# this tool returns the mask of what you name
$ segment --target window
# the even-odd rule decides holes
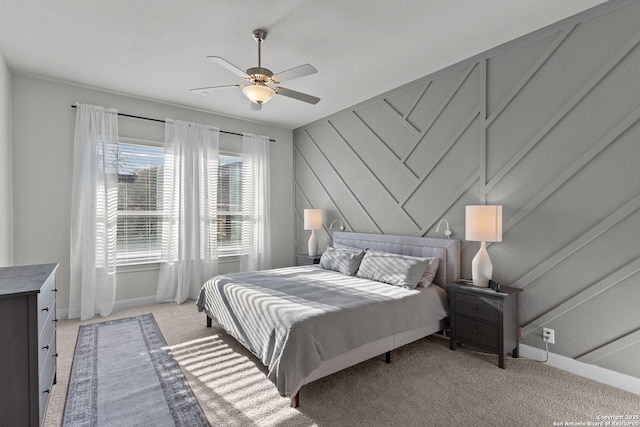
[[[137,143],[121,142],[112,146],[109,158],[117,166],[118,196],[117,244],[117,255],[118,265],[137,264],[149,262],[156,262],[160,260],[162,201],[162,176],[164,151],[163,147]]]
[[[161,242],[162,194],[164,150],[160,143],[134,140],[120,137],[121,142],[107,146],[109,162],[117,172],[118,190],[117,249],[117,265],[129,265],[156,262],[160,261]],[[218,249],[222,255],[239,255],[242,227],[242,198],[241,185],[242,157],[231,154],[219,154],[217,231]]]
[[[219,155],[217,224],[218,236],[218,249],[221,255],[234,255],[239,254],[241,241],[242,223],[242,187],[241,183],[242,163],[242,158],[238,156],[226,154]]]

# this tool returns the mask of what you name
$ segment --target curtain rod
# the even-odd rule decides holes
[[[157,122],[162,123],[166,123],[166,121],[162,119],[149,118],[147,117],[132,115],[127,114],[118,112],[118,116],[120,116],[138,119]],[[237,136],[242,136],[244,135],[240,133],[221,130],[218,131],[221,133]],[[75,105],[71,105],[71,108],[77,108],[77,106]],[[275,139],[269,139],[270,142],[275,142]]]

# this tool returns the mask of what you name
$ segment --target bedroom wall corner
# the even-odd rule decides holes
[[[440,218],[447,218],[456,239],[464,239],[464,205],[481,203],[503,205],[504,225],[503,241],[489,246],[496,281],[522,288],[519,322],[529,333],[524,343],[530,347],[543,348],[540,325],[556,329],[556,342],[550,350],[556,354],[640,379],[640,313],[635,306],[640,297],[640,248],[635,230],[640,230],[640,167],[640,86],[637,79],[640,62],[640,1],[613,0],[310,124],[294,131],[296,244],[304,249],[309,234],[302,229],[301,215],[305,207],[325,210],[325,229],[318,234],[322,249],[331,241],[328,225],[333,218],[342,218],[348,231],[444,237],[434,231]],[[479,246],[474,242],[463,242],[463,277],[471,277],[470,263]]]
[[[12,135],[11,104],[12,95],[11,86],[11,73],[1,53],[0,55],[0,267],[13,265],[14,260],[13,251],[13,200]]]

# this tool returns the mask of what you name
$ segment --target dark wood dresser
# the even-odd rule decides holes
[[[519,345],[517,333],[518,311],[518,295],[522,289],[502,285],[499,292],[489,288],[481,288],[469,285],[457,283],[449,283],[446,287],[450,305],[449,315],[450,325],[450,346],[451,350],[456,350],[456,342],[466,343],[499,356],[498,366],[505,369],[505,355],[510,352],[514,358],[517,358]]]
[[[56,370],[56,271],[58,264],[43,264],[0,268],[0,426],[42,426],[52,385],[55,384]]]

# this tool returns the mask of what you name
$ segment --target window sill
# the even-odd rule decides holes
[[[145,271],[155,271],[160,269],[162,262],[156,261],[145,261],[147,262],[134,263],[126,264],[117,266],[116,271],[117,274],[124,273],[129,273]],[[240,254],[234,253],[229,253],[225,254],[223,253],[218,255],[218,263],[221,264],[234,263],[239,262],[240,258]]]

